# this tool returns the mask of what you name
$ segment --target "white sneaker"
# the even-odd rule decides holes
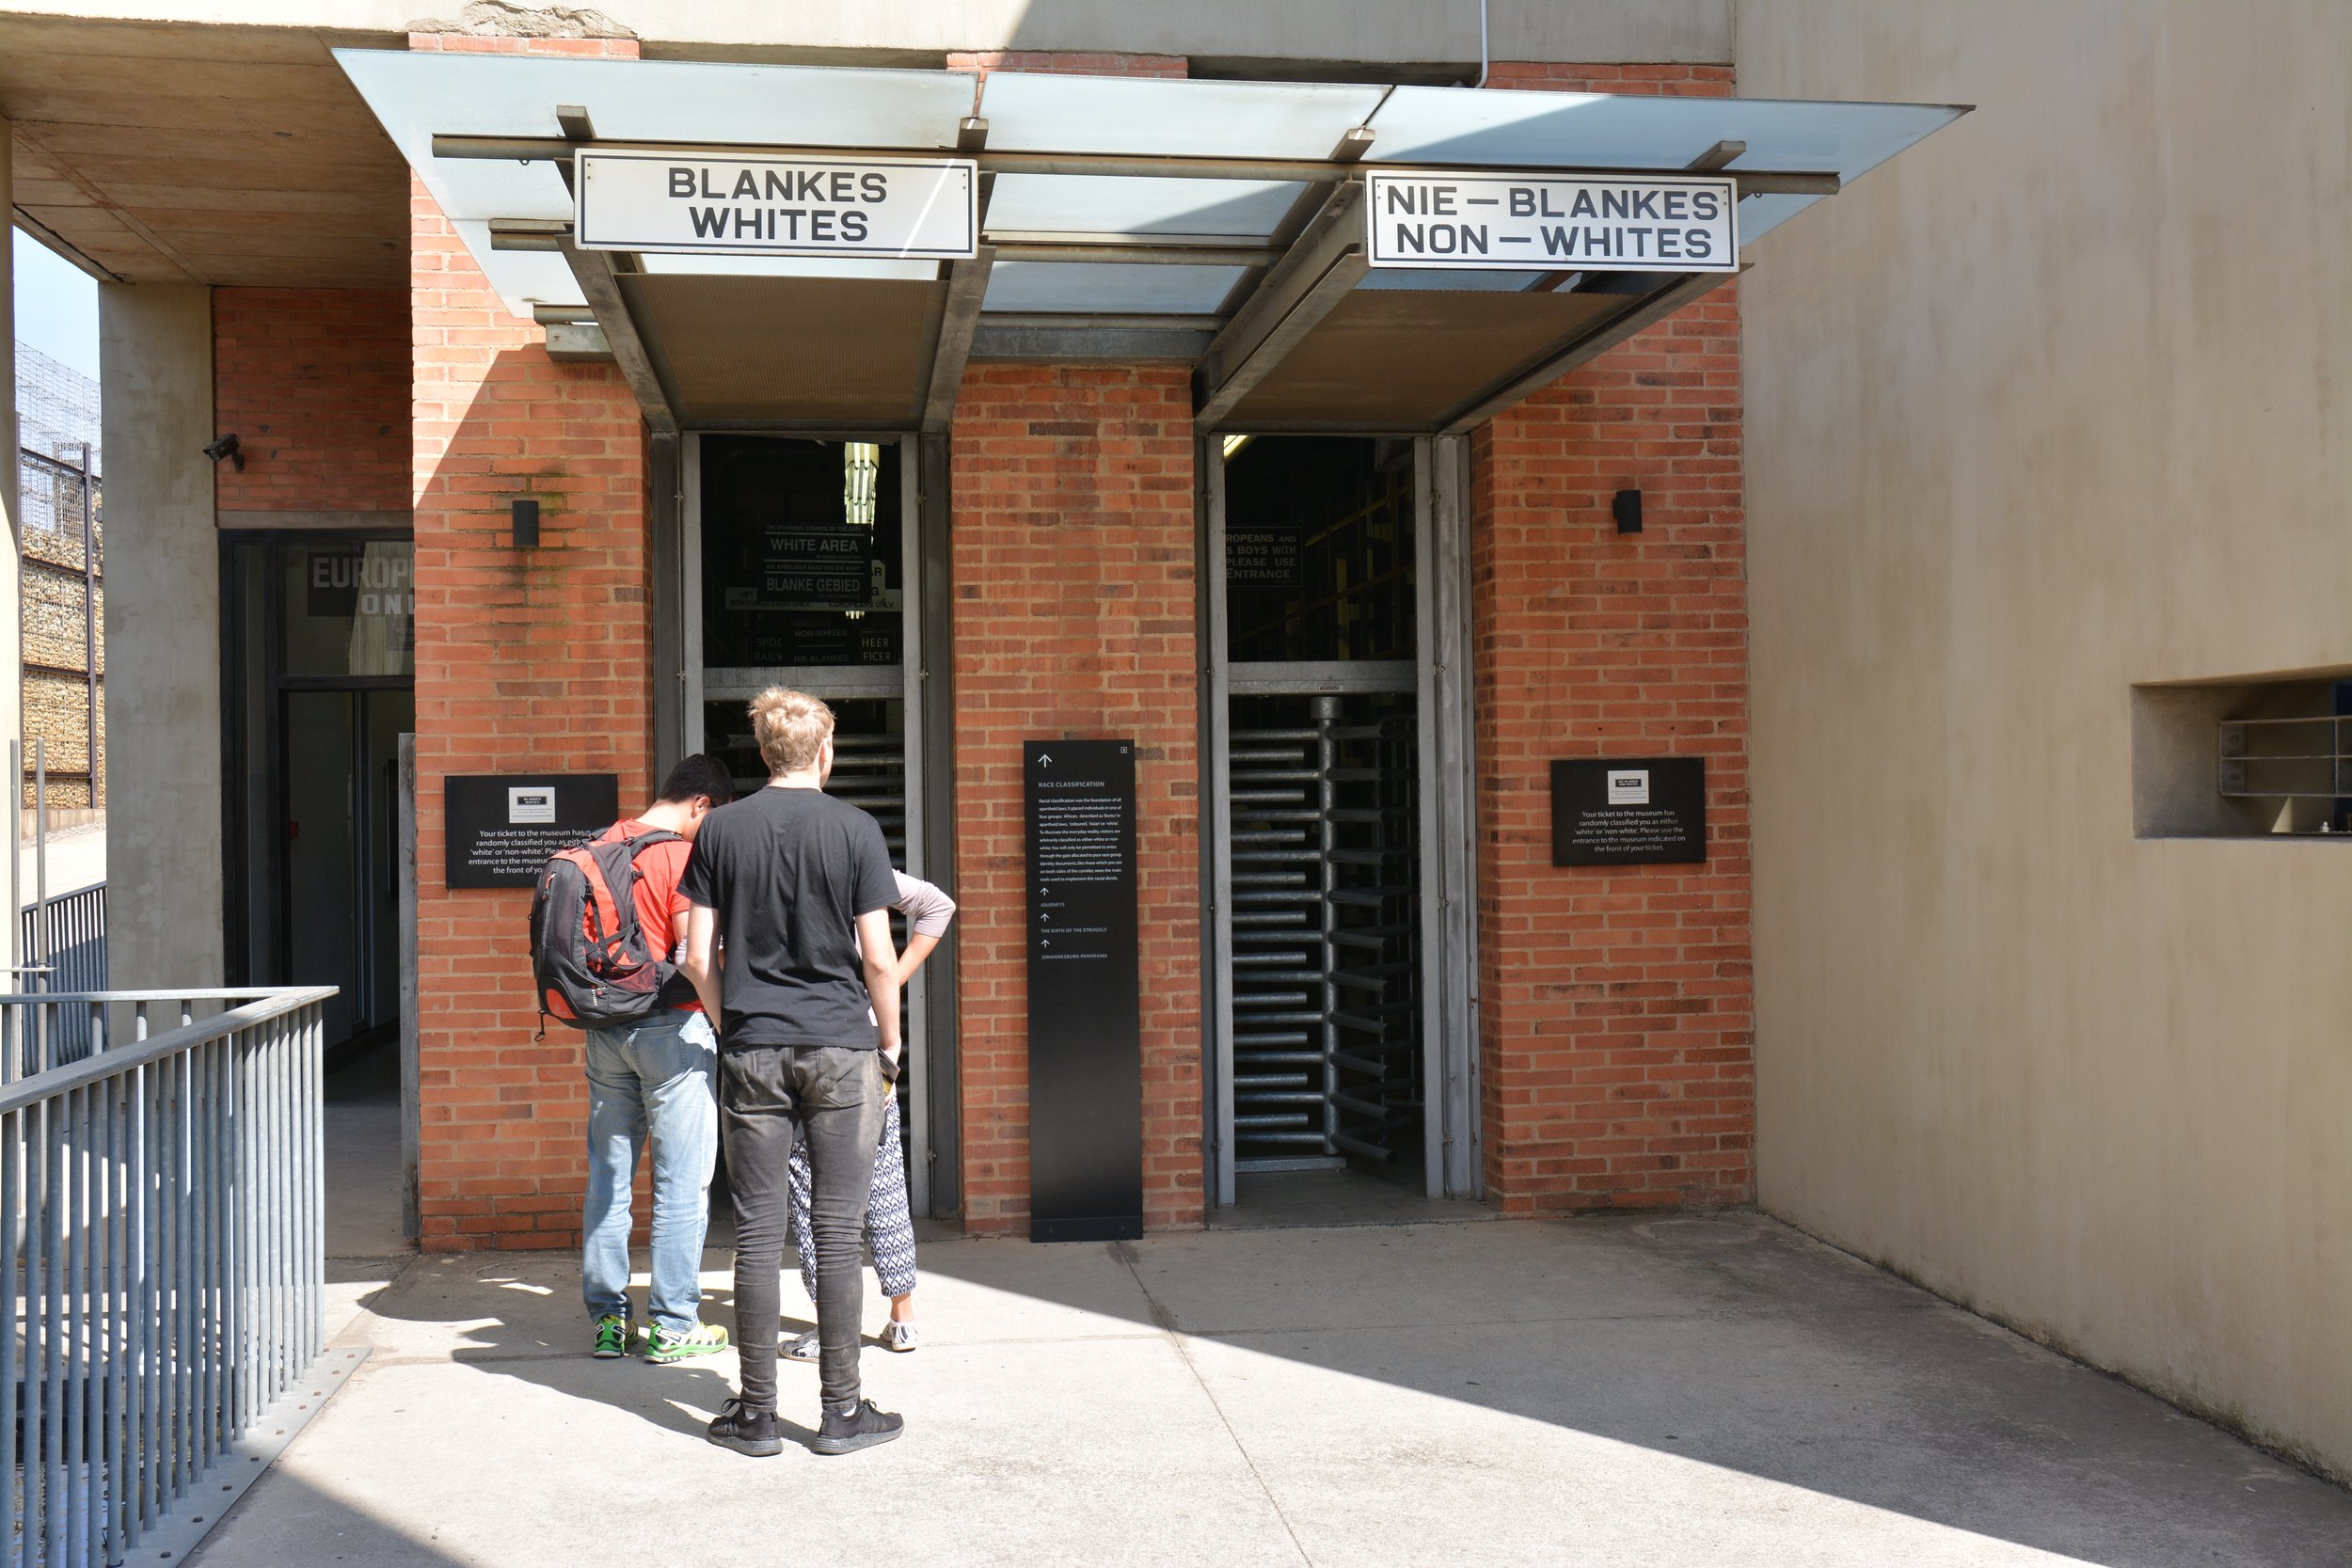
[[[788,1358],[800,1361],[813,1362],[819,1359],[821,1354],[818,1332],[812,1329],[791,1339],[785,1348],[784,1354]]]
[[[914,1323],[894,1320],[887,1324],[882,1339],[883,1347],[894,1353],[910,1353],[917,1349],[917,1331]]]

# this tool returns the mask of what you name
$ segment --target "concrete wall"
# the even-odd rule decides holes
[[[101,285],[100,290],[102,413],[110,542],[103,616],[110,675],[104,749],[116,785],[114,802],[138,831],[118,832],[110,842],[109,979],[118,988],[210,987],[223,984],[223,860],[218,579],[212,466],[201,451],[214,437],[211,291],[202,285]]]
[[[2352,1450],[2352,845],[2134,837],[2131,685],[2352,664],[2352,524],[2345,395],[2352,383],[2351,8],[2330,0],[2251,6],[1746,0],[1736,43],[1742,95],[1976,102],[1975,115],[1757,245],[1742,291],[1747,330],[1761,1199],[1768,1209],[1979,1308],[2349,1475]]]
[[[603,0],[593,8],[472,3],[465,0],[211,0],[192,5],[152,0],[47,0],[44,14],[349,31],[383,43],[410,32],[544,30],[554,35],[638,37],[647,56],[890,56],[994,49],[1153,53],[1211,58],[1457,63],[1478,59],[1479,0],[1331,0],[1327,3],[1272,5],[1261,0],[1188,0],[1183,5],[1145,6],[1131,0],[879,0],[864,5],[781,6],[771,0]],[[1729,63],[1732,0],[1489,0],[1494,58]]]

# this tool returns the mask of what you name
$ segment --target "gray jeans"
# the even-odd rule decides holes
[[[742,1402],[755,1410],[775,1407],[781,1273],[790,1209],[789,1159],[796,1141],[804,1140],[812,1172],[811,1226],[816,1246],[821,1392],[827,1409],[858,1400],[862,1300],[861,1250],[886,1092],[877,1053],[871,1050],[754,1046],[722,1052],[720,1101],[736,1227],[735,1297]]]

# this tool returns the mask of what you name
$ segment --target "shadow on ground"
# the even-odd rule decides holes
[[[920,1354],[866,1356],[868,1391],[911,1418],[906,1441],[852,1460],[745,1460],[709,1449],[700,1428],[732,1386],[732,1359],[668,1367],[590,1360],[571,1257],[425,1258],[404,1264],[347,1331],[376,1347],[369,1364],[204,1550],[200,1568],[294,1562],[541,1564],[629,1555],[671,1564],[732,1561],[790,1527],[834,1562],[1906,1564],[2301,1565],[2352,1561],[2352,1496],[1760,1216],[1735,1215],[1212,1232],[1107,1245],[950,1240],[924,1246]],[[814,1417],[814,1370],[786,1364],[786,1415]],[[705,1312],[730,1320],[723,1290]]]

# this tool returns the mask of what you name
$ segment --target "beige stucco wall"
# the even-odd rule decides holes
[[[166,22],[330,29],[391,38],[408,31],[583,25],[594,33],[640,37],[649,56],[724,57],[768,54],[866,56],[1004,49],[1155,53],[1243,60],[1460,62],[1477,59],[1480,0],[1327,0],[1273,5],[1266,0],[1187,0],[1165,5],[1135,0],[866,0],[860,4],[783,5],[771,0],[607,0],[592,5],[534,5],[522,0],[48,0],[36,8],[46,14]],[[1499,59],[1729,63],[1733,0],[1489,0],[1492,56]]]
[[[2352,1474],[2352,843],[2134,839],[2130,684],[2352,664],[2352,8],[2334,0],[2224,5],[2027,0],[1742,0],[1735,46],[1742,95],[1976,102],[1975,115],[1755,246],[1744,295],[1753,613],[1760,1190],[1765,1207],[1933,1288]]]

